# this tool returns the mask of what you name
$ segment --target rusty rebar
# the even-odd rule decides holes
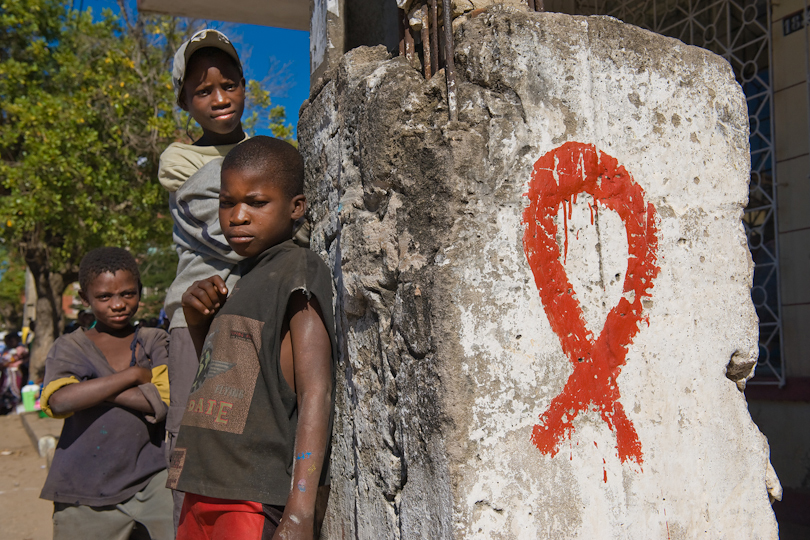
[[[443,4],[443,13],[445,44],[445,54],[446,64],[445,68],[447,91],[447,95],[449,114],[449,118],[451,122],[458,121],[458,111],[456,93],[455,68],[454,65],[454,50],[451,7],[451,0],[442,0]]]
[[[430,13],[429,24],[431,48],[430,50],[432,71],[431,76],[437,72],[439,68],[439,51],[440,45],[438,35],[438,13],[437,0],[429,0],[430,6]]]
[[[410,26],[407,13],[403,10],[401,10],[403,15],[402,21],[404,37],[403,39],[404,43],[404,53],[407,60],[412,67],[414,65],[415,45],[412,30]]]
[[[398,11],[400,16],[398,28],[399,32],[399,56],[405,56],[405,31],[406,23],[405,14],[404,10],[400,9]]]
[[[430,35],[428,17],[429,19],[429,10],[427,4],[424,4],[421,9],[422,19],[422,23],[421,34],[423,50],[423,58],[424,76],[426,79],[430,79],[432,75],[431,62],[431,52]]]

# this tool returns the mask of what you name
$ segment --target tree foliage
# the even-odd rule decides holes
[[[76,279],[79,260],[86,251],[105,244],[125,247],[142,254],[151,246],[164,247],[171,243],[171,222],[167,209],[167,196],[156,180],[160,153],[174,140],[190,142],[184,113],[175,107],[170,75],[171,60],[177,47],[198,27],[193,22],[167,17],[147,17],[128,12],[122,2],[117,14],[108,9],[96,21],[90,11],[74,11],[65,0],[3,0],[0,6],[0,196],[0,234],[8,247],[16,245],[35,278],[37,290],[37,344],[31,354],[34,364],[41,360],[62,327],[60,297],[65,287]],[[278,126],[278,135],[286,135],[283,111],[273,107],[260,85],[250,82],[254,110],[248,113],[250,123],[265,121]]]
[[[257,127],[267,127],[275,137],[286,140],[297,146],[292,125],[286,123],[286,112],[283,106],[273,106],[271,100],[269,91],[263,88],[259,81],[251,80],[247,82],[247,97],[246,108],[249,112],[247,117],[243,119],[243,125],[250,135],[254,134]]]
[[[144,288],[138,318],[144,318],[159,317],[160,312],[163,307],[166,291],[175,278],[178,261],[178,257],[173,245],[159,247],[150,247],[138,261]]]
[[[15,252],[9,253],[5,246],[0,245],[0,330],[20,330],[23,312],[23,297],[25,285],[25,265]]]
[[[8,193],[0,203],[0,211],[6,219],[4,237],[26,248],[47,247],[51,268],[71,269],[86,250],[101,245],[139,246],[153,238],[170,234],[170,219],[157,215],[165,205],[165,195],[155,181],[160,151],[179,135],[173,112],[167,58],[186,35],[175,20],[138,21],[141,30],[107,12],[104,19],[94,23],[90,12],[72,12],[53,0],[4,0],[0,24],[7,30],[0,45],[7,56],[0,64],[0,96],[2,100],[0,142],[0,177]],[[158,46],[153,36],[163,34],[163,46]]]

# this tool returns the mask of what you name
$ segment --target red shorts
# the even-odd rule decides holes
[[[280,522],[284,507],[268,505],[250,501],[238,501],[208,497],[186,492],[181,512],[176,540],[271,540]]]

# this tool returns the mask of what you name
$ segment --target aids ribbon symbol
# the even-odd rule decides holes
[[[656,261],[657,246],[656,213],[653,204],[645,204],[643,190],[617,160],[589,144],[569,142],[547,153],[535,163],[528,191],[529,205],[524,212],[524,250],[549,321],[574,369],[560,394],[554,398],[533,429],[531,441],[543,453],[553,456],[558,452],[561,439],[572,434],[574,417],[593,406],[615,435],[617,452],[622,462],[631,460],[641,465],[643,461],[641,444],[635,429],[619,401],[620,394],[616,379],[626,360],[627,351],[642,322],[642,299],[650,297],[654,279],[659,271]],[[628,262],[622,297],[609,313],[602,331],[596,340],[586,328],[583,313],[564,268],[558,243],[555,217],[562,206],[565,225],[579,193],[591,194],[595,203],[617,212],[625,226],[628,246]],[[568,245],[566,229],[565,252]]]

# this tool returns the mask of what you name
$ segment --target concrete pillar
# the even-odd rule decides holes
[[[337,65],[344,52],[359,46],[385,45],[390,52],[398,49],[399,35],[399,16],[396,0],[310,0],[310,74],[311,85],[318,86],[318,82],[329,69]]]
[[[345,0],[311,0],[310,5],[311,16],[310,21],[310,79],[314,85],[326,71],[337,63],[345,51],[345,35],[344,22],[341,14],[345,12]]]
[[[333,484],[324,538],[580,538],[585,539],[778,538],[769,498],[781,490],[769,463],[767,442],[752,422],[741,390],[756,361],[757,323],[750,296],[752,265],[741,224],[749,173],[748,124],[744,97],[727,62],[710,53],[605,17],[584,18],[495,6],[462,22],[455,32],[460,122],[448,124],[443,75],[426,82],[403,58],[390,58],[383,47],[353,49],[325,77],[300,115],[299,140],[307,165],[307,189],[314,225],[312,245],[333,267],[341,360],[332,466]]]

